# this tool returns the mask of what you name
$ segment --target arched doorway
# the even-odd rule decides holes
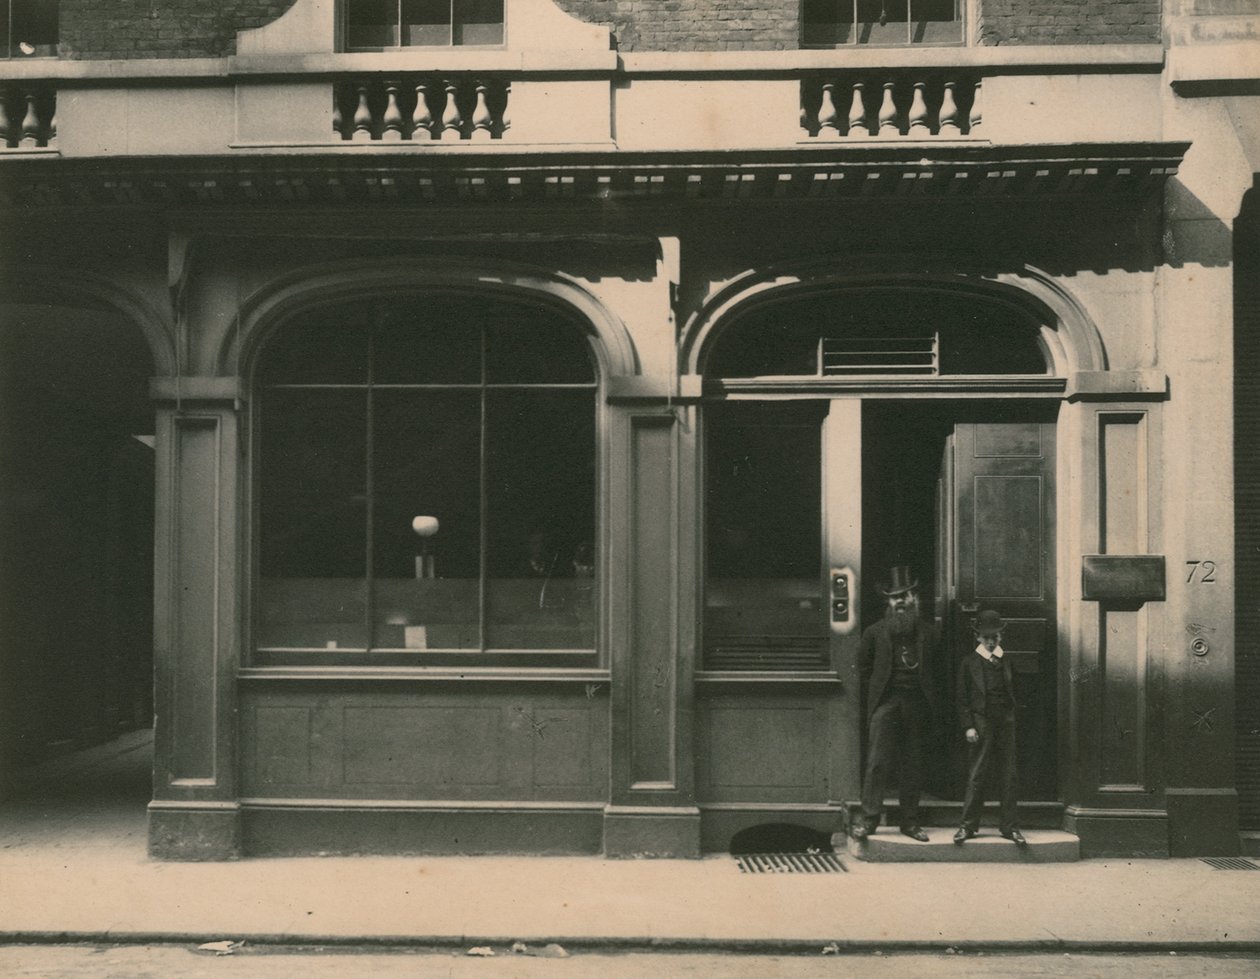
[[[940,711],[929,785],[941,806],[934,818],[956,822],[965,752],[950,709],[956,662],[974,644],[970,624],[981,607],[995,608],[1006,618],[1019,702],[1021,800],[1045,803],[1046,821],[1058,819],[1057,675],[1056,432],[1071,344],[1058,335],[1055,316],[1040,303],[975,283],[904,279],[895,282],[865,281],[771,287],[738,305],[692,348],[704,377],[704,607],[700,668],[702,735],[698,764],[702,804],[792,807],[798,819],[815,825],[824,808],[855,799],[860,782],[863,694],[856,653],[861,629],[883,613],[878,585],[893,564],[910,564],[921,583],[926,614],[941,627],[943,649],[934,683]]]
[[[5,584],[0,670],[5,701],[2,758],[10,785],[34,765],[153,726],[153,617],[154,425],[147,385],[156,368],[147,339],[134,322],[111,305],[82,296],[53,296],[29,286],[9,291],[0,311],[0,462],[3,526],[0,530],[0,578]],[[136,811],[141,815],[149,793],[148,772],[137,768]]]

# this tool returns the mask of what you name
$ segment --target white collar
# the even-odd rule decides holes
[[[983,658],[987,661],[992,660],[999,660],[1004,656],[1004,651],[1000,645],[995,648],[992,653],[985,648],[983,644],[978,644],[975,651]]]

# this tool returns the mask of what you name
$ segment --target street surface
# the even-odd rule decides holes
[[[779,956],[711,953],[578,953],[562,959],[528,957],[497,946],[494,957],[471,957],[455,951],[246,947],[221,956],[195,951],[195,946],[0,946],[0,975],[10,979],[320,979],[327,977],[413,977],[420,979],[664,979],[699,977],[734,979],[810,979],[814,977],[876,979],[888,977],[1071,977],[1075,979],[1156,979],[1194,977],[1221,979],[1260,976],[1260,955],[1141,954],[1123,955],[1062,954],[865,954]]]

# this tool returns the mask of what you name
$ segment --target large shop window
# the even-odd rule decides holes
[[[281,330],[263,352],[256,377],[258,428],[258,581],[254,633],[258,659],[263,664],[380,663],[387,664],[584,665],[595,660],[596,557],[595,374],[590,346],[578,327],[548,307],[454,295],[415,295],[366,308],[361,304],[324,308]]]
[[[400,47],[495,46],[504,44],[504,0],[345,0],[345,43],[348,50],[375,50]]]
[[[807,46],[830,46],[860,44],[882,46],[937,44],[961,44],[963,40],[963,20],[960,9],[961,0],[804,0],[802,14],[802,41]]]

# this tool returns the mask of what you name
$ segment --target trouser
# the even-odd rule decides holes
[[[1012,708],[990,717],[977,719],[976,728],[979,738],[978,742],[968,745],[968,776],[962,821],[964,827],[974,832],[980,825],[987,777],[993,771],[997,776],[1000,808],[999,829],[1004,833],[1017,829],[1016,796],[1016,737],[1014,712]]]
[[[922,773],[923,742],[929,725],[930,707],[922,691],[916,688],[895,688],[888,691],[872,713],[869,723],[868,753],[862,792],[862,818],[867,828],[872,830],[879,825],[883,812],[884,795],[894,763],[899,760],[899,786],[900,826],[906,828],[919,825],[918,811]]]

